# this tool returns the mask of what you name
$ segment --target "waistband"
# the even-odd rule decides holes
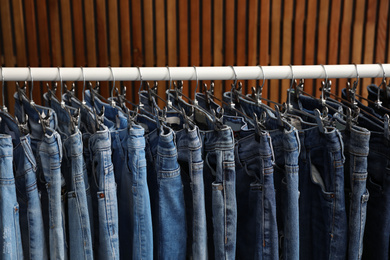
[[[185,129],[181,130],[176,133],[176,138],[177,150],[185,149],[192,150],[197,150],[201,148],[202,146],[200,139],[199,128],[196,126],[187,130]]]
[[[205,151],[212,151],[217,149],[220,150],[225,150],[234,149],[234,139],[233,132],[231,128],[227,126],[225,126],[225,127],[219,130],[200,131],[203,147]]]
[[[253,129],[248,131],[253,133],[243,138],[238,141],[235,149],[236,151],[236,158],[240,163],[248,160],[254,157],[259,156],[263,158],[273,157],[273,153],[271,139],[270,134],[265,131],[260,131],[258,140],[255,139],[255,134]]]
[[[133,125],[132,127],[128,129],[128,147],[134,149],[140,149],[145,148],[145,143],[144,132],[145,132],[143,128],[142,127],[137,125]]]
[[[77,132],[70,136],[65,140],[63,140],[63,144],[66,158],[67,157],[75,157],[83,154],[83,148],[82,135],[80,131],[78,130]]]
[[[178,154],[177,153],[177,150],[175,144],[175,135],[172,129],[168,128],[164,129],[164,131],[161,131],[160,135],[159,136],[157,152],[162,156],[169,156],[167,157]]]
[[[343,145],[340,132],[336,129],[332,127],[326,127],[325,133],[321,133],[318,126],[313,127],[302,130],[299,131],[299,138],[301,142],[305,146],[306,150],[318,147],[325,147],[331,152],[335,152],[339,151],[343,149],[342,145]]]
[[[353,125],[347,133],[344,129],[343,134],[349,137],[344,142],[348,143],[350,148],[349,151],[352,154],[360,156],[368,156],[369,150],[370,137],[371,133],[367,129],[357,126]],[[334,114],[334,118],[337,122],[338,123],[344,126],[346,125],[346,122],[339,113]]]
[[[34,107],[23,95],[22,102],[25,112],[28,116],[28,121],[30,129],[31,138],[40,140],[43,138],[44,134],[41,123],[40,122],[40,118],[37,112],[34,108],[35,107],[41,115],[44,114],[43,117],[46,117],[50,112],[50,116],[48,119],[49,124],[49,128],[53,129],[57,129],[58,124],[57,121],[57,115],[53,109],[41,106],[35,104]],[[22,118],[22,107],[19,101],[19,95],[17,92],[14,94],[15,104],[15,114],[18,118]]]
[[[92,153],[96,153],[98,151],[107,150],[111,150],[111,138],[110,133],[107,127],[105,126],[103,126],[104,130],[98,131],[90,136],[89,139],[89,148]]]

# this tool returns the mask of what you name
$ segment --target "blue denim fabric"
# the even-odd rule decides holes
[[[300,150],[300,143],[297,130],[289,124],[285,124],[285,128],[278,127],[278,122],[274,113],[270,108],[263,105],[256,105],[256,103],[240,97],[240,106],[244,113],[251,115],[255,112],[259,117],[264,111],[267,114],[264,126],[271,137],[273,150],[275,158],[274,171],[274,183],[276,191],[277,224],[279,236],[279,254],[282,259],[299,259],[299,207],[298,203],[299,195],[298,185],[299,179],[298,172],[299,170],[298,161]],[[274,240],[272,243],[277,248],[278,242]]]
[[[145,128],[146,136],[145,135],[146,146],[145,151],[148,164],[147,171],[147,178],[150,196],[153,227],[153,246],[155,259],[185,259],[186,255],[187,233],[186,226],[185,205],[182,181],[177,156],[177,150],[174,141],[174,132],[170,129],[163,126],[159,127],[157,122],[144,115],[137,115],[137,122]]]
[[[92,231],[94,256],[99,259],[119,259],[118,217],[118,209],[117,202],[116,187],[111,156],[111,140],[109,130],[114,128],[114,124],[106,118],[104,118],[104,125],[99,126],[99,129],[96,129],[94,115],[91,109],[83,107],[78,100],[64,96],[64,100],[73,107],[80,108],[80,117],[81,119],[80,128],[82,135],[84,150],[84,158],[87,169],[88,177],[90,183],[92,198],[92,207],[93,213],[89,215],[93,217],[93,227]]]
[[[86,168],[83,156],[83,145],[81,132],[78,130],[73,134],[70,128],[71,120],[69,114],[62,108],[60,103],[56,98],[52,98],[50,102],[49,101],[47,93],[45,93],[44,98],[46,102],[56,113],[58,120],[58,131],[61,136],[63,144],[64,158],[62,162],[61,169],[66,181],[67,195],[67,205],[69,233],[69,255],[71,259],[93,259],[91,227],[88,205],[88,201],[91,201],[91,197],[90,190]],[[77,112],[74,108],[67,106],[67,108],[72,114]]]
[[[132,219],[133,232],[132,245],[132,259],[153,259],[153,234],[149,190],[147,184],[147,164],[145,154],[145,146],[144,129],[134,124],[128,131],[128,166],[132,180],[132,186],[127,188],[132,191],[132,202],[133,206],[131,219]]]
[[[378,95],[378,86],[374,84],[369,84],[371,85],[367,86],[368,96],[367,95],[368,100],[370,100],[375,103],[368,103],[368,106],[380,113],[382,111],[376,107],[375,102],[377,101]],[[382,88],[380,90],[379,88],[380,99],[382,102],[384,101],[385,94]],[[383,106],[386,106],[386,104],[382,103]],[[389,99],[390,101],[390,97],[386,97]],[[385,113],[381,114],[384,115]]]
[[[94,102],[97,113],[100,113],[103,107],[105,108],[104,115],[107,120],[105,121],[111,123],[108,125],[111,137],[112,161],[114,168],[115,181],[117,185],[118,212],[119,222],[119,232],[120,254],[121,259],[130,259],[133,253],[133,235],[133,222],[128,220],[132,219],[133,215],[132,208],[133,210],[132,191],[128,188],[132,186],[132,175],[127,165],[128,155],[128,139],[127,118],[119,109],[101,101],[99,98],[95,97]],[[85,100],[88,106],[92,107],[92,99],[90,91],[88,89],[85,93]],[[109,126],[114,124],[114,128]]]
[[[103,131],[98,131],[90,136],[88,142],[88,146],[92,168],[91,186],[93,197],[93,203],[95,203],[94,212],[98,217],[95,223],[95,232],[98,231],[98,240],[96,241],[97,259],[119,259],[118,209],[116,189],[115,179],[113,170],[113,166],[111,158],[111,140],[109,131],[105,126]]]
[[[195,108],[181,99],[177,101],[173,98],[172,94],[168,92],[168,99],[172,101],[173,106],[184,109],[197,125],[200,129],[200,134],[203,146],[202,152],[204,160],[203,174],[205,191],[206,217],[207,222],[208,248],[208,256],[212,259],[234,259],[236,254],[237,211],[236,193],[235,189],[236,183],[234,156],[234,138],[232,128],[223,125],[222,129],[216,130],[214,128],[212,117],[208,115],[208,112],[202,108]]]
[[[181,168],[181,174],[183,182],[186,208],[187,224],[187,259],[208,259],[207,252],[207,230],[205,204],[203,174],[203,162],[201,150],[202,146],[200,139],[200,134],[197,126],[190,127],[187,131],[186,129],[181,130],[176,133],[176,139],[179,163]]]
[[[368,173],[367,186],[370,196],[367,205],[367,214],[366,225],[364,233],[363,250],[363,255],[362,259],[389,259],[390,255],[389,242],[390,244],[390,225],[389,227],[390,211],[389,205],[390,197],[390,150],[388,128],[384,130],[386,131],[378,132],[371,131],[368,159]]]
[[[344,169],[345,185],[346,208],[348,211],[348,259],[361,259],[363,250],[363,241],[366,218],[367,204],[369,196],[366,186],[367,176],[367,157],[369,153],[369,148],[370,132],[366,129],[356,126],[352,126],[350,130],[346,130],[345,127],[346,123],[339,114],[335,114],[334,118],[339,129],[345,128],[341,132],[343,137],[346,159]]]
[[[0,249],[1,247],[0,258],[6,260],[23,259],[23,252],[20,228],[19,219],[19,205],[17,200],[14,175],[13,177],[12,154],[13,148],[11,136],[2,134],[0,136],[0,215]]]
[[[348,230],[347,221],[347,216],[345,206],[344,181],[344,165],[343,144],[341,135],[339,131],[333,128],[326,128],[326,133],[320,133],[318,126],[302,125],[302,130],[298,131],[301,144],[301,151],[299,159],[299,176],[300,198],[299,204],[300,210],[300,259],[345,259],[347,251],[347,234]]]
[[[67,259],[67,247],[65,230],[65,220],[63,216],[63,199],[65,187],[65,180],[61,174],[62,148],[62,143],[59,134],[53,129],[57,129],[57,117],[55,112],[49,108],[36,105],[34,110],[31,104],[26,98],[22,97],[22,102],[25,112],[28,116],[28,122],[30,130],[31,142],[31,146],[38,165],[37,169],[38,187],[41,192],[41,198],[44,224],[45,226],[45,235],[49,245],[50,258],[54,259],[58,258],[63,259]],[[35,109],[41,113],[44,112],[47,116],[50,111],[49,126],[44,133],[40,123],[40,119]],[[15,93],[15,114],[18,118],[22,118],[22,107],[19,101],[18,93]]]
[[[21,235],[24,257],[28,259],[48,259],[48,251],[45,237],[41,203],[38,191],[36,173],[37,165],[31,146],[30,135],[23,136],[22,137],[17,125],[7,114],[0,112],[1,121],[0,126],[0,132],[8,134],[12,136],[13,148],[13,162],[15,173],[15,182],[17,199],[19,204],[19,211]]]
[[[278,236],[276,212],[276,203],[274,183],[273,155],[272,146],[270,135],[266,132],[262,132],[255,138],[254,130],[240,132],[240,138],[237,143],[236,148],[236,171],[237,179],[236,183],[237,195],[237,250],[236,259],[278,259]]]

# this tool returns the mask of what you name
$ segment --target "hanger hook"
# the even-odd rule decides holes
[[[324,65],[323,64],[319,64],[322,66],[325,76],[325,84],[328,84],[328,75]]]
[[[293,69],[293,67],[290,63],[289,66],[291,71],[292,77],[290,86],[288,96],[288,105],[287,109],[289,110],[291,105],[291,90],[292,90],[295,79]]]
[[[167,66],[166,67],[168,71],[169,79],[170,83],[169,81],[169,92],[171,90],[172,84],[172,80],[170,68],[171,67]]]
[[[137,66],[138,72],[139,72],[140,80],[140,85],[138,93],[138,95],[141,91],[141,89],[143,85],[143,79],[140,67]]]
[[[386,76],[385,71],[383,65],[383,64],[380,63],[379,65],[381,66],[383,75],[383,82],[387,83],[386,82]]]
[[[82,97],[82,104],[86,104],[85,99],[85,95],[84,97],[86,83],[85,76],[85,72],[83,67],[81,65],[80,69],[81,67],[83,78],[83,82]]]
[[[354,91],[355,91],[358,85],[360,78],[358,71],[358,68],[356,63],[354,63],[355,69],[357,76],[356,76],[357,78],[353,85],[353,87]]]
[[[57,67],[60,79],[60,85],[61,91],[60,93],[61,97],[60,101],[61,99],[61,107],[64,108],[65,106],[65,102],[63,100],[63,80],[62,76],[61,69],[60,67]]]
[[[196,85],[194,93],[194,98],[193,98],[195,103],[197,103],[196,96],[197,91],[198,87],[199,80],[198,79],[198,74],[197,67],[195,66],[193,66],[195,71],[196,79]]]
[[[263,69],[261,65],[259,65],[259,67],[263,76],[262,86],[261,84],[260,90],[262,90],[264,86],[265,82],[265,74]]]
[[[33,103],[33,98],[32,96],[34,84],[33,76],[31,67],[30,66],[28,67],[29,69],[30,76],[31,80],[30,93],[30,102]]]
[[[114,95],[115,83],[115,76],[113,70],[111,66],[109,66],[109,70],[110,69],[113,80],[113,85],[111,91],[111,97],[112,99]]]
[[[237,74],[233,66],[230,66],[233,71],[235,76],[234,87],[236,87],[237,83]]]

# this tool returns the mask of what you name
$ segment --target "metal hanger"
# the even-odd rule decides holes
[[[1,113],[5,114],[8,118],[10,118],[18,127],[19,125],[19,123],[17,119],[9,113],[8,109],[5,103],[5,92],[4,94],[5,84],[4,69],[5,68],[1,67],[2,85],[2,102]],[[25,113],[25,120],[23,120],[27,123],[25,125],[23,125],[22,129],[19,127],[20,132],[23,134],[29,133],[27,124],[28,117]],[[22,131],[20,130],[25,130],[24,129],[28,131]],[[27,133],[24,133],[25,132]]]

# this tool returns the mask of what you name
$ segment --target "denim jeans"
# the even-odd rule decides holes
[[[1,196],[0,205],[0,218],[1,222],[0,229],[1,234],[0,239],[0,247],[2,248],[0,253],[1,259],[7,259],[11,260],[16,259],[23,259],[23,252],[19,220],[19,206],[17,199],[15,185],[15,181],[13,173],[12,156],[13,148],[11,136],[2,134],[0,136],[0,198]]]
[[[112,161],[114,168],[115,181],[117,185],[118,212],[119,224],[119,231],[120,255],[121,259],[130,259],[133,253],[133,235],[133,222],[129,221],[133,216],[132,207],[133,209],[132,193],[131,189],[128,188],[132,186],[132,178],[131,173],[127,165],[128,155],[128,139],[127,118],[119,109],[101,101],[99,98],[95,97],[94,102],[95,108],[99,114],[104,106],[104,114],[106,121],[111,123],[108,125],[111,138]],[[88,89],[85,93],[85,100],[88,106],[92,107],[92,97],[90,92]],[[110,127],[111,124],[115,127]]]
[[[367,86],[368,96],[367,95],[368,100],[373,101],[371,102],[376,102],[378,97],[378,86],[374,84],[369,84],[371,85]],[[388,94],[386,93],[385,95],[383,88],[381,88],[380,90],[379,88],[380,101],[384,102],[384,97]],[[374,103],[370,103],[369,101],[368,106],[376,110],[377,108]],[[386,106],[385,102],[381,104],[386,107],[389,107],[389,104]],[[390,101],[390,97],[388,96],[387,97]],[[384,115],[385,113],[381,114]]]
[[[363,241],[367,209],[367,203],[369,196],[366,186],[367,176],[367,157],[369,153],[369,148],[370,132],[362,127],[352,126],[350,130],[343,129],[341,132],[343,137],[346,158],[344,170],[345,186],[346,208],[349,212],[348,217],[348,259],[361,259],[363,250]],[[343,119],[341,115],[337,114],[334,117],[339,128],[345,127],[346,123]]]
[[[207,252],[207,230],[205,206],[204,184],[203,177],[203,162],[201,150],[202,146],[200,139],[200,134],[197,126],[190,126],[190,128],[181,130],[176,133],[176,139],[178,156],[184,188],[184,189],[187,223],[187,259],[208,259]]]
[[[65,180],[61,174],[62,150],[62,144],[60,136],[58,132],[52,129],[57,129],[57,117],[55,112],[49,108],[35,105],[35,110],[31,103],[26,98],[22,97],[22,103],[20,103],[18,93],[15,93],[15,114],[18,118],[22,118],[22,109],[28,116],[28,121],[30,129],[31,142],[31,146],[37,161],[37,171],[38,187],[41,192],[41,198],[46,240],[49,241],[50,259],[67,259],[67,247],[65,230],[65,222],[63,208],[63,199],[65,188]],[[48,126],[44,132],[38,114],[36,110],[47,115],[51,114],[48,120]]]
[[[13,162],[15,173],[15,181],[17,200],[19,204],[19,211],[21,235],[24,257],[30,259],[48,259],[48,254],[45,236],[41,204],[37,184],[36,171],[37,165],[31,146],[31,141],[29,135],[22,136],[19,130],[18,126],[14,120],[10,118],[7,114],[0,112],[1,121],[0,126],[0,132],[8,134],[12,136],[13,148]]]
[[[149,190],[147,184],[147,164],[145,154],[145,146],[144,129],[137,125],[133,125],[128,131],[128,138],[127,142],[128,146],[128,166],[133,185],[127,188],[132,192],[132,209],[131,213],[132,225],[132,259],[153,259],[153,234]]]
[[[363,259],[389,259],[390,255],[389,243],[390,233],[389,218],[390,220],[390,209],[388,206],[390,198],[390,164],[389,155],[390,151],[389,140],[389,134],[388,127],[385,126],[385,131],[372,131],[370,139],[368,159],[368,173],[367,186],[370,196],[367,205],[367,214],[366,225],[364,233],[363,248]],[[386,121],[385,125],[389,123]]]
[[[94,228],[92,229],[94,257],[100,259],[119,259],[118,213],[117,197],[115,179],[113,171],[111,144],[111,138],[109,130],[114,127],[113,123],[104,117],[104,125],[100,125],[97,129],[94,116],[91,110],[82,106],[80,102],[73,98],[68,99],[65,95],[68,104],[76,108],[80,108],[80,116],[81,120],[80,131],[81,129],[84,148],[84,157],[91,189],[93,210],[93,222]]]
[[[69,228],[69,255],[71,259],[93,259],[93,254],[91,228],[90,215],[88,205],[92,206],[90,189],[83,154],[82,134],[78,129],[73,133],[70,128],[71,124],[71,119],[69,115],[61,106],[58,100],[54,98],[49,101],[47,92],[44,96],[47,106],[50,106],[56,112],[58,120],[58,129],[63,145],[64,157],[62,162],[61,169],[66,181],[67,197],[67,204],[68,220],[67,225]],[[72,115],[77,112],[74,108],[66,106]]]
[[[154,259],[186,259],[187,232],[186,227],[185,204],[182,179],[180,173],[180,167],[178,163],[178,156],[175,144],[175,135],[172,129],[159,125],[159,123],[145,115],[137,115],[137,122],[145,128],[146,135],[145,138],[146,144],[145,151],[148,164],[147,171],[147,180],[149,189],[151,205],[153,229],[153,243]]]
[[[240,132],[240,138],[236,146],[236,171],[237,179],[236,183],[237,195],[237,259],[278,259],[278,232],[276,220],[276,204],[274,182],[273,156],[272,145],[270,135],[266,132],[261,132],[257,139],[253,130]]]
[[[212,259],[234,259],[236,254],[237,211],[236,192],[236,180],[234,156],[234,138],[232,129],[226,125],[221,127],[222,128],[215,131],[212,118],[204,108],[195,108],[180,98],[177,102],[171,93],[168,93],[168,99],[172,100],[173,106],[184,109],[187,115],[191,115],[192,119],[200,129],[201,142],[203,146],[202,152],[204,160],[203,174],[204,182],[208,244],[208,256]]]
[[[345,206],[344,183],[344,163],[343,144],[341,134],[339,131],[333,128],[326,128],[325,133],[320,133],[318,126],[303,125],[299,133],[301,145],[301,151],[299,159],[299,176],[300,198],[299,204],[300,212],[300,259],[345,259],[347,251],[347,234],[348,230],[347,221],[347,216]]]
[[[299,170],[298,161],[300,150],[300,144],[298,132],[292,125],[286,123],[284,128],[278,127],[278,122],[274,113],[269,107],[262,105],[258,105],[254,102],[243,98],[239,99],[240,106],[244,113],[253,117],[253,113],[257,113],[258,118],[264,111],[267,115],[264,126],[271,137],[274,156],[275,157],[274,172],[274,184],[276,191],[277,225],[279,236],[279,242],[273,239],[272,243],[276,249],[279,243],[279,255],[283,259],[299,259],[299,207],[298,203],[299,195],[298,185],[299,179],[298,172]]]

